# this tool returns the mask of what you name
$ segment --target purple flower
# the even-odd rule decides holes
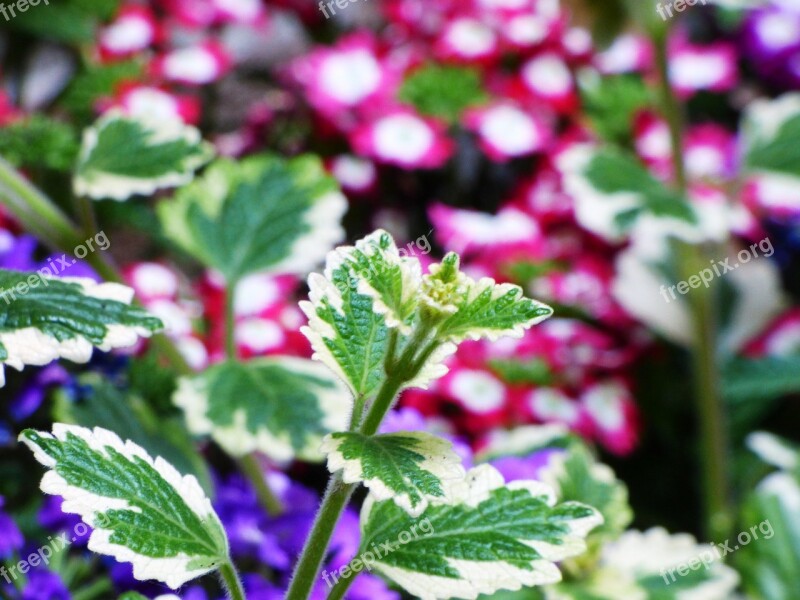
[[[546,448],[524,457],[514,456],[509,456],[501,457],[490,462],[504,477],[507,482],[517,480],[538,480],[542,469],[546,468],[554,457],[563,454],[565,451],[559,448]]]
[[[18,597],[21,600],[70,600],[71,596],[69,592],[59,576],[55,572],[40,568],[30,570],[27,576],[27,584]]]
[[[23,389],[12,401],[10,407],[12,418],[16,421],[22,421],[38,410],[51,387],[66,384],[69,380],[69,374],[59,363],[52,363],[37,372],[32,376]]]
[[[4,498],[0,495],[0,533],[0,561],[9,557],[23,546],[24,539],[14,520],[7,514],[2,509],[4,505]]]

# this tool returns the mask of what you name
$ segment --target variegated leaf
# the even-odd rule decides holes
[[[334,180],[327,176],[319,159],[309,155],[287,160],[276,156],[262,155],[235,162],[225,159],[215,162],[201,178],[179,191],[175,198],[158,205],[158,214],[165,232],[177,244],[207,266],[221,272],[230,284],[251,273],[263,271],[304,274],[311,270],[344,235],[340,220],[348,205]]]
[[[163,326],[160,320],[141,309],[130,306],[133,296],[133,289],[114,283],[97,283],[90,279],[54,278],[34,273],[0,270],[0,386],[4,383],[3,364],[20,370],[26,365],[44,365],[61,357],[80,363],[90,360],[94,346],[104,351],[133,345],[139,337],[148,337]]]
[[[109,198],[120,202],[136,195],[149,195],[160,189],[184,185],[192,180],[195,171],[210,161],[214,153],[211,145],[203,141],[199,130],[175,120],[161,120],[127,116],[118,111],[109,111],[84,133],[82,145],[73,184],[76,194],[97,199]]]
[[[425,600],[456,598],[475,599],[478,595],[556,582],[562,578],[556,562],[584,552],[586,534],[602,522],[602,517],[593,508],[575,503],[555,504],[555,497],[549,486],[533,481],[521,481],[505,484],[501,474],[488,464],[468,471],[466,478],[446,485],[447,503],[432,502],[419,518],[414,519],[392,501],[378,502],[370,495],[362,509],[362,539],[360,555],[366,561],[368,552],[372,555],[374,568],[413,595]]]
[[[93,530],[88,545],[89,549],[132,564],[134,577],[141,580],[155,579],[175,588],[218,567],[228,559],[228,545],[224,530],[208,499],[193,476],[182,476],[168,463],[159,457],[153,459],[139,446],[129,441],[123,442],[116,434],[101,428],[90,429],[56,423],[52,433],[24,430],[19,439],[33,451],[36,459],[49,469],[42,479],[41,488],[45,493],[63,497],[62,511],[79,515]]]
[[[239,457],[258,450],[276,460],[284,461],[299,458],[314,461],[323,459],[319,449],[324,436],[333,431],[345,429],[352,406],[352,398],[349,392],[323,365],[306,359],[282,357],[257,359],[244,363],[229,361],[213,366],[200,375],[182,378],[172,400],[184,410],[188,427],[192,433],[199,435],[210,434],[229,454]]]
[[[340,432],[327,435],[321,450],[327,457],[329,470],[333,473],[342,470],[344,483],[363,483],[371,492],[376,501],[392,500],[412,516],[419,516],[427,507],[430,499],[444,499],[445,481],[463,479],[465,474],[460,459],[449,441],[425,432],[406,432],[368,436],[357,433]]]

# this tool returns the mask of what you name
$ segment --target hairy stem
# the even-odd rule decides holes
[[[689,300],[694,338],[692,352],[693,380],[700,434],[702,480],[706,536],[710,539],[725,539],[732,523],[730,505],[730,473],[728,461],[728,440],[727,417],[721,394],[720,375],[715,353],[717,336],[716,323],[716,304],[713,290],[697,290]],[[683,196],[687,194],[687,180],[683,154],[683,133],[684,121],[680,104],[669,82],[667,46],[667,37],[665,33],[655,37],[656,59],[660,77],[660,87],[663,112],[669,126],[671,140],[672,158],[676,184]],[[687,278],[708,265],[701,248],[683,245],[678,252],[681,276]]]
[[[235,296],[235,291],[238,281],[231,281],[226,288],[225,297],[225,349],[227,358],[231,360],[237,358],[235,335],[235,316],[234,312]]]
[[[328,594],[327,600],[341,600],[347,591],[360,573],[352,573],[351,576],[339,578]]]
[[[238,574],[232,562],[229,560],[220,567],[219,572],[229,600],[246,600],[246,598],[242,584]]]
[[[273,492],[256,456],[252,453],[239,459],[238,464],[241,471],[248,479],[254,487],[260,505],[268,515],[273,516],[281,515],[285,511],[285,507],[279,497]]]
[[[309,596],[317,577],[335,527],[356,485],[343,483],[341,473],[336,473],[329,481],[321,506],[294,572],[285,600],[306,600]]]

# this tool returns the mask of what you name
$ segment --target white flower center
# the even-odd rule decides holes
[[[381,79],[381,71],[380,66],[374,56],[365,50],[360,49],[333,55],[324,61],[321,68],[320,82],[326,93],[340,102],[348,106],[352,106],[360,102],[378,89]]]
[[[451,393],[467,408],[474,413],[487,413],[502,407],[505,400],[505,389],[502,383],[485,371],[463,370],[455,374],[451,383]]]
[[[517,108],[506,106],[501,106],[487,111],[480,126],[480,133],[486,140],[505,154],[512,156],[523,154],[531,151],[537,147],[541,140],[540,136],[531,117]]]
[[[421,159],[429,150],[434,142],[434,135],[429,126],[421,120],[411,115],[400,114],[387,117],[379,121],[375,127],[374,138],[377,154],[386,159],[395,159],[405,162],[413,162]]]

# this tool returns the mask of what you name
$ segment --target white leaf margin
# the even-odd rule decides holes
[[[57,462],[23,434],[18,439],[31,449],[36,460],[49,469],[42,478],[40,489],[47,494],[60,496],[64,499],[62,510],[66,513],[79,515],[93,529],[88,544],[89,551],[114,557],[118,561],[132,563],[134,577],[139,580],[159,580],[175,590],[189,581],[214,570],[215,566],[190,570],[188,565],[195,558],[182,554],[169,558],[154,558],[138,554],[126,546],[112,543],[109,539],[114,531],[103,528],[102,519],[98,519],[98,514],[112,509],[138,511],[137,507],[131,507],[125,500],[98,496],[78,487],[72,486],[54,470]],[[189,508],[202,520],[213,520],[224,531],[210,501],[193,475],[182,476],[172,465],[160,457],[153,458],[141,447],[129,440],[124,442],[114,432],[98,427],[93,429],[60,423],[54,423],[52,434],[37,432],[42,436],[66,442],[68,434],[72,434],[84,440],[90,448],[107,456],[107,448],[111,448],[132,462],[137,456],[155,469],[167,484],[174,488]],[[224,555],[219,557],[221,562],[226,559]]]
[[[370,491],[376,501],[392,500],[412,517],[418,517],[427,509],[430,500],[437,500],[437,496],[427,495],[415,487],[421,498],[416,507],[412,504],[410,495],[406,493],[397,494],[385,484],[383,480],[377,477],[365,480],[361,460],[357,459],[345,459],[339,448],[345,440],[341,438],[336,438],[329,434],[323,441],[320,451],[327,456],[328,469],[332,474],[342,470],[343,481],[348,484],[363,483]],[[384,434],[379,437],[402,437],[416,440],[414,448],[407,448],[424,456],[424,460],[417,464],[418,468],[433,474],[445,488],[444,482],[450,480],[463,480],[467,474],[461,463],[461,459],[455,451],[450,441],[426,432],[417,431],[415,432],[399,432],[391,434]],[[405,478],[408,487],[414,487],[412,483]]]
[[[322,438],[309,440],[307,446],[299,451],[295,450],[288,435],[276,435],[262,426],[255,435],[247,429],[247,416],[243,409],[237,409],[233,417],[233,425],[220,427],[208,418],[208,383],[203,374],[180,378],[172,399],[174,404],[183,410],[188,429],[194,435],[209,435],[229,454],[236,457],[242,457],[254,451],[259,451],[277,462],[287,462],[297,457],[310,462],[319,462],[324,458],[320,448]],[[323,426],[331,431],[345,430],[347,426],[347,417],[352,410],[352,396],[339,379],[331,376],[330,371],[323,365],[307,359],[288,357],[255,359],[252,363],[254,367],[261,363],[271,362],[293,372],[328,381],[334,386],[330,389],[315,388],[317,398],[324,416]]]
[[[422,270],[420,261],[415,258],[401,256],[393,238],[389,237],[391,241],[390,247],[386,249],[380,248],[380,238],[388,234],[385,230],[379,229],[369,235],[356,242],[355,246],[346,246],[338,248],[331,254],[329,268],[331,273],[346,262],[353,262],[353,258],[356,253],[361,253],[369,259],[377,255],[384,259],[388,267],[396,267],[400,270],[402,282],[402,291],[400,301],[403,305],[418,298],[422,282]],[[386,305],[381,295],[369,282],[367,278],[352,267],[352,271],[359,279],[358,292],[373,298],[373,311],[384,316],[388,328],[397,328],[404,335],[410,334],[411,326],[403,322],[403,318]],[[381,274],[375,273],[376,278]]]
[[[107,199],[118,201],[124,201],[135,195],[149,196],[161,188],[179,187],[188,183],[194,178],[194,172],[209,162],[214,156],[215,152],[212,145],[203,140],[201,132],[196,128],[175,119],[166,120],[147,116],[132,117],[115,108],[107,112],[83,133],[82,144],[78,162],[78,171],[73,180],[73,191],[78,196],[85,196],[96,200]],[[135,121],[149,132],[148,142],[153,145],[182,140],[203,150],[198,156],[185,159],[177,169],[155,178],[139,178],[92,171],[87,174],[80,174],[80,169],[97,145],[102,131],[111,123],[118,120]]]
[[[474,600],[481,594],[492,594],[500,590],[518,591],[524,586],[544,585],[559,582],[563,577],[555,563],[586,551],[586,535],[603,522],[603,517],[595,510],[593,515],[568,522],[571,530],[563,538],[563,544],[557,545],[531,540],[517,540],[537,550],[542,558],[531,562],[532,570],[522,570],[502,561],[494,562],[461,560],[445,558],[449,565],[459,573],[460,579],[429,575],[377,562],[375,568],[410,593],[422,600],[445,600],[451,598]],[[467,471],[465,479],[446,482],[445,501],[437,501],[430,504],[465,504],[473,508],[488,498],[493,490],[503,487],[513,490],[526,490],[534,497],[542,497],[551,508],[556,504],[556,493],[546,484],[536,481],[516,481],[506,484],[501,473],[490,465],[484,464]],[[377,498],[371,493],[367,498],[361,512],[362,533]]]
[[[94,348],[91,342],[81,335],[61,341],[33,326],[0,333],[0,341],[6,349],[8,357],[0,363],[0,388],[5,384],[4,364],[21,371],[26,366],[41,366],[61,358],[77,363],[85,363],[90,360]],[[55,279],[80,285],[85,296],[116,301],[127,304],[132,303],[134,292],[132,288],[116,283],[98,283],[89,278],[64,278]],[[120,324],[109,324],[103,342],[96,347],[102,351],[133,346],[141,338],[149,338],[153,332],[143,327],[132,327]]]

